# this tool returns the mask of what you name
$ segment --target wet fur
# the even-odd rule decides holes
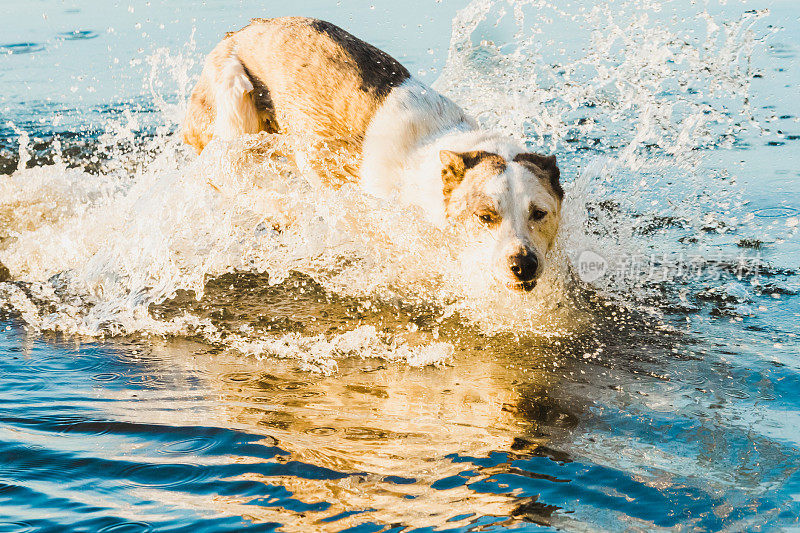
[[[327,22],[300,17],[255,19],[245,28],[229,34],[208,56],[200,79],[192,94],[183,131],[184,140],[199,152],[214,138],[229,140],[237,134],[235,125],[242,124],[239,134],[261,131],[287,134],[301,139],[308,149],[300,162],[329,178],[350,179],[357,175],[364,138],[371,119],[391,89],[411,77],[406,69],[387,54]],[[333,151],[348,160],[346,173],[315,164],[317,158]],[[230,91],[226,99],[220,88],[248,85],[254,88],[242,99],[239,89]],[[242,121],[239,117],[253,115],[258,119]],[[241,69],[230,68],[231,63],[240,63]],[[220,128],[219,123],[231,124]]]
[[[405,68],[387,54],[330,23],[309,18],[289,17],[272,19],[254,19],[247,27],[227,35],[209,55],[190,99],[182,138],[199,152],[213,139],[229,141],[239,135],[259,132],[276,133],[302,141],[293,156],[303,173],[331,185],[355,179],[372,195],[420,207],[427,218],[441,226],[455,222],[472,227],[480,209],[496,211],[499,223],[486,228],[496,239],[491,254],[499,279],[513,285],[506,262],[510,256],[533,254],[540,260],[539,276],[557,231],[563,194],[555,157],[527,152],[522,145],[499,134],[483,131],[457,104],[410,76]],[[532,210],[546,210],[548,216],[534,222],[530,218]]]

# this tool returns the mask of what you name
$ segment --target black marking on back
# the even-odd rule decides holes
[[[362,81],[361,90],[365,92],[373,92],[381,98],[387,96],[391,89],[401,84],[411,76],[408,70],[396,60],[381,50],[361,40],[334,24],[320,20],[314,20],[309,24],[315,30],[325,34],[351,54]]]

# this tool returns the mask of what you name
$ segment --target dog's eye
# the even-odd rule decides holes
[[[537,221],[543,219],[547,214],[547,212],[541,209],[535,208],[531,211],[530,219],[533,221]]]
[[[494,223],[496,220],[496,215],[495,215],[491,213],[480,213],[482,214],[477,214],[478,219],[484,224],[488,225]]]

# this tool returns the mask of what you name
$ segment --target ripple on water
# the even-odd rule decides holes
[[[316,428],[311,428],[304,431],[308,434],[324,436],[328,436],[336,433],[336,429],[332,427],[314,427]]]
[[[91,377],[92,380],[102,382],[109,382],[114,381],[122,377],[124,374],[117,372],[108,372],[106,373],[102,373],[96,374]]]
[[[781,206],[765,208],[754,211],[754,216],[762,218],[782,218],[796,215],[800,213],[800,209]]]
[[[390,437],[390,432],[378,429],[365,427],[353,427],[345,429],[346,438],[350,440],[384,440]]]
[[[78,373],[83,374],[98,370],[107,363],[102,358],[87,354],[69,354],[66,356],[42,351],[33,355],[25,361],[27,370],[39,374],[60,374],[64,372]]]
[[[277,389],[285,391],[297,391],[309,386],[309,383],[300,381],[291,381],[278,384]]]
[[[96,38],[99,36],[96,32],[88,30],[76,30],[69,32],[63,32],[58,34],[58,38],[61,40],[87,40]]]
[[[20,43],[12,43],[0,45],[0,54],[9,54],[7,55],[19,54],[32,53],[41,51],[45,49],[44,45],[40,43],[30,42],[22,42]]]
[[[198,465],[177,463],[166,463],[164,464],[136,464],[127,468],[122,472],[121,477],[127,480],[132,486],[154,488],[179,488],[193,483],[200,480],[204,477],[204,470]]]
[[[78,434],[95,437],[105,435],[112,431],[113,428],[116,424],[110,421],[104,420],[90,420],[84,419],[70,424],[66,424],[61,428],[60,433],[65,435],[68,434]]]
[[[232,383],[247,383],[255,380],[257,376],[255,373],[243,372],[235,372],[223,375],[221,379],[225,382]]]
[[[98,533],[144,533],[153,531],[153,527],[149,524],[145,522],[124,522],[120,523],[114,524],[105,527],[99,530]]]
[[[305,381],[283,380],[269,374],[239,371],[241,372],[234,372],[223,375],[221,379],[225,382],[240,385],[246,385],[246,388],[252,390],[261,390],[280,391],[286,395],[301,398],[307,398],[323,396],[324,392],[316,390],[309,390],[311,384]],[[253,398],[254,401],[271,401],[271,397],[268,399],[263,399]]]
[[[36,530],[34,527],[26,522],[22,521],[15,521],[13,522],[0,522],[0,533],[24,533]]]
[[[275,388],[280,391],[283,395],[303,399],[313,398],[323,396],[326,394],[320,390],[312,390],[308,388],[312,385],[310,383],[301,381],[290,381],[284,383],[278,384]]]
[[[168,443],[160,447],[157,451],[157,453],[168,455],[194,454],[208,449],[214,446],[216,442],[212,439],[203,437],[197,437]]]

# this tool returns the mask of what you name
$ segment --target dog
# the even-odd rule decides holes
[[[430,221],[440,226],[457,224],[477,235],[486,229],[493,238],[490,262],[496,279],[512,289],[530,291],[545,268],[546,253],[552,248],[558,229],[564,196],[556,158],[527,151],[520,143],[497,133],[484,131],[454,102],[412,77],[407,69],[389,55],[331,23],[308,17],[253,19],[247,27],[227,34],[208,56],[198,82],[191,95],[182,132],[183,139],[200,153],[213,138],[228,142],[240,135],[264,132],[304,139],[304,149],[293,154],[297,167],[317,180],[334,184],[357,179],[365,191],[378,197],[420,207]]]

